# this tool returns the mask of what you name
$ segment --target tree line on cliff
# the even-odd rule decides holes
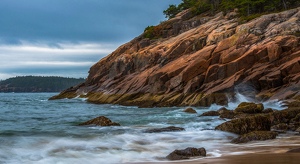
[[[46,77],[42,76],[19,76],[11,78],[10,78],[3,81],[0,81],[0,92],[60,92],[67,88],[72,87],[70,86],[75,86],[85,81],[85,79],[83,78],[75,79],[77,78],[67,78],[55,76],[50,76]]]
[[[193,16],[204,17],[210,15],[214,15],[217,13],[222,11],[224,15],[225,14],[232,11],[237,11],[237,17],[239,17],[239,23],[244,23],[251,20],[261,16],[262,15],[270,13],[278,12],[294,8],[300,5],[300,0],[183,0],[178,6],[171,4],[167,9],[163,11],[164,15],[169,19],[173,18],[179,13],[189,8]],[[163,30],[169,30],[172,26],[172,21],[162,21],[159,25],[146,27],[144,31],[144,38],[155,39],[161,38],[163,34]]]
[[[250,15],[265,13],[273,12],[277,12],[294,8],[299,5],[300,1],[298,0],[182,0],[182,4],[181,2],[178,6],[176,5],[169,5],[169,8],[165,10],[163,12],[166,16],[166,18],[171,18],[175,17],[175,15],[184,10],[191,8],[193,13],[196,15],[209,11],[213,13],[215,12],[222,11],[225,13],[238,7],[238,11],[241,17],[252,16]]]

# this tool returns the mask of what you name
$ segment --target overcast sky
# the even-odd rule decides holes
[[[0,0],[0,79],[4,80],[9,77],[29,75],[55,76],[74,77],[87,77],[89,68],[98,61],[109,54],[122,44],[126,43],[143,32],[144,28],[150,25],[157,25],[160,21],[165,20],[163,12],[170,4],[179,4],[182,0]]]

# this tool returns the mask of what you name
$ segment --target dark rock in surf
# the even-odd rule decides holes
[[[186,108],[183,112],[190,113],[197,113],[194,109],[189,107],[190,108]]]
[[[273,109],[272,108],[269,108],[265,109],[261,112],[264,113],[269,113],[273,112]]]
[[[220,110],[219,108],[220,118],[233,119],[235,116],[235,112],[234,114],[233,110],[229,110],[225,108],[221,108]]]
[[[96,118],[95,118],[86,122],[79,124],[79,126],[88,125],[104,126],[120,126],[120,124],[115,122],[113,122],[109,119],[107,117],[101,116]]]
[[[271,121],[269,117],[261,115],[256,115],[252,116],[249,116],[237,119],[234,119],[226,122],[216,127],[215,130],[218,130],[230,132],[242,135],[243,134],[249,133],[253,131],[270,131],[271,125]]]
[[[275,139],[278,134],[276,132],[270,131],[254,131],[240,136],[239,137],[232,140],[232,143],[246,143],[252,141],[260,140],[260,141],[264,140]]]
[[[224,107],[221,107],[218,111],[217,109],[218,112],[227,111],[228,109]]]
[[[280,124],[272,126],[271,129],[276,130],[280,130],[287,131],[288,129],[288,125],[287,125],[284,123],[280,123]]]
[[[206,152],[205,148],[201,147],[203,148],[196,148],[188,147],[188,148],[181,150],[176,150],[171,153],[167,156],[166,157],[167,159],[172,160],[178,160],[189,159],[191,157],[201,156],[205,157],[206,156]]]
[[[221,114],[219,112],[215,111],[209,111],[207,112],[206,112],[198,116],[198,117],[207,116],[218,116]]]
[[[295,123],[296,122],[300,122],[300,113],[298,114],[297,114],[295,118],[291,119],[291,122]]]
[[[234,111],[234,113],[249,113],[247,114],[261,113],[264,109],[264,108],[263,104],[259,104],[244,102],[242,102],[242,103],[238,105],[238,106]]]
[[[292,149],[286,152],[287,153],[300,153],[300,147],[298,148]]]
[[[161,128],[157,128],[146,130],[145,133],[155,133],[166,132],[181,131],[186,130],[184,128],[171,126],[169,127]]]

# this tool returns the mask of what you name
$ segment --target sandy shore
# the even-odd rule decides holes
[[[239,144],[233,147],[228,146],[228,151],[220,157],[209,157],[193,159],[189,160],[177,161],[168,161],[154,162],[150,162],[134,163],[137,164],[161,164],[159,163],[166,164],[300,164],[300,153],[284,153],[291,149],[300,147],[300,135],[294,136],[293,135],[289,136],[284,135],[274,140],[257,142],[245,144]],[[224,145],[224,150],[227,150],[226,145]]]
[[[191,160],[179,161],[173,161],[157,162],[153,162],[137,163],[140,164],[191,164],[299,164],[300,162],[300,154],[298,153],[266,153],[268,154],[263,153],[259,154],[258,153],[254,153],[252,154],[234,155],[215,158],[207,158]]]
[[[216,158],[207,158],[190,161],[180,161],[168,162],[164,162],[146,163],[149,164],[157,164],[161,163],[166,164],[299,164],[300,162],[300,154],[296,153],[292,154],[292,153],[288,154],[284,153],[275,153],[263,154],[265,153],[259,154],[255,153],[253,154],[235,155]]]

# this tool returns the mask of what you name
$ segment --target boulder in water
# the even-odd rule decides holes
[[[295,118],[294,118],[290,121],[294,123],[296,122],[300,122],[300,113],[298,113]]]
[[[257,115],[253,116],[249,116],[237,119],[234,119],[226,122],[216,127],[215,130],[218,130],[230,132],[242,135],[243,134],[249,133],[253,131],[270,131],[271,125],[271,121],[269,117],[261,115]]]
[[[194,109],[189,107],[190,108],[186,108],[183,112],[190,113],[197,113]]]
[[[170,127],[161,128],[157,128],[146,130],[145,133],[154,133],[165,132],[180,131],[186,130],[184,128],[172,126],[168,126]]]
[[[287,125],[284,123],[280,123],[280,124],[272,126],[271,129],[277,130],[281,130],[286,131],[288,130],[288,125]]]
[[[79,126],[85,125],[89,125],[104,126],[120,126],[120,124],[115,122],[112,122],[109,118],[102,116],[95,118],[86,122],[79,124]]]
[[[270,131],[254,131],[240,136],[239,137],[232,140],[232,143],[246,143],[250,141],[260,140],[264,140],[275,139],[278,134],[276,132]]]
[[[220,108],[218,111],[220,114],[220,118],[222,118],[233,119],[235,116],[235,112],[234,114],[233,110],[229,110],[224,107]]]
[[[264,108],[263,104],[259,104],[244,102],[242,102],[242,103],[238,105],[238,106],[234,111],[234,113],[249,113],[247,114],[261,113],[264,109]]]
[[[198,117],[207,116],[218,116],[221,114],[217,111],[210,111],[206,112],[198,116]]]
[[[205,148],[201,147],[203,148],[198,148],[188,147],[188,148],[181,150],[176,150],[169,154],[166,158],[170,160],[176,160],[189,159],[190,157],[201,156],[205,157],[206,156],[206,152]]]
[[[265,109],[261,112],[264,113],[269,113],[273,112],[273,109],[272,108],[269,108]]]

